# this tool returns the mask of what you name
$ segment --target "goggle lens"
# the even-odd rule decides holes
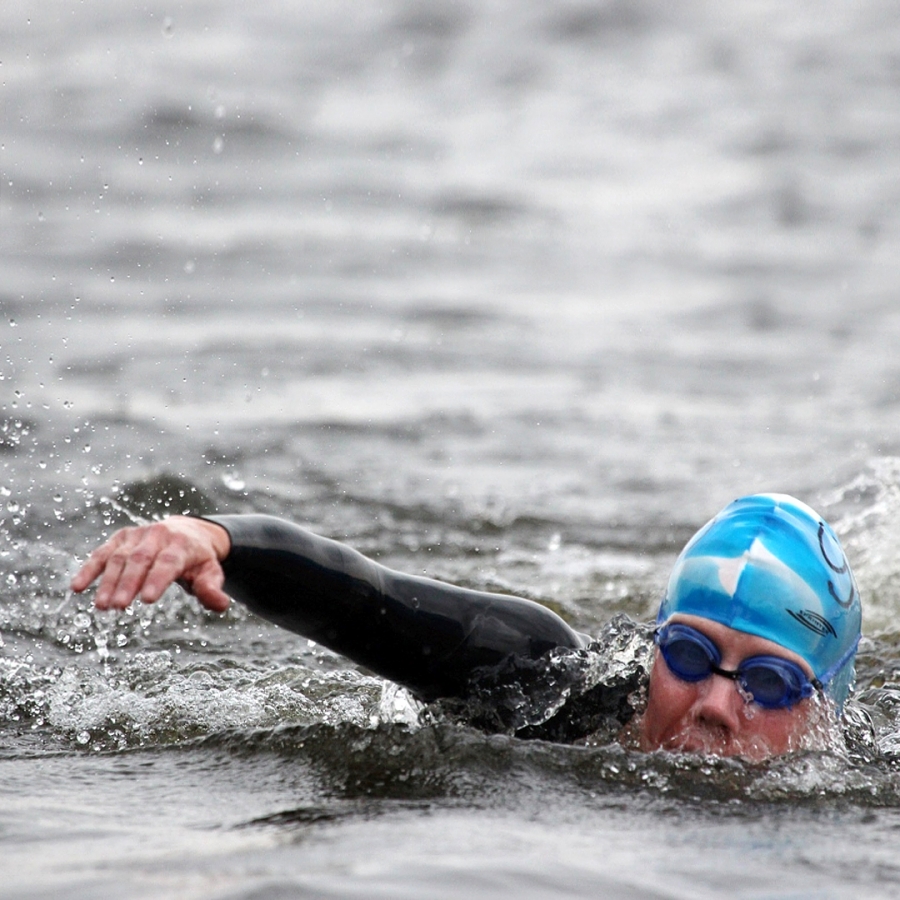
[[[696,636],[681,633],[681,626],[672,626],[658,634],[657,640],[668,667],[682,680],[692,682],[704,680],[712,674],[714,666],[718,666],[720,659],[718,649],[699,632],[695,632]],[[673,633],[673,628],[678,628],[677,632]]]

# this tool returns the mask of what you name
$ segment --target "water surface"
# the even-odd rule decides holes
[[[7,897],[721,897],[897,897],[898,515],[900,508],[900,308],[896,296],[900,239],[900,28],[893,3],[722,4],[485,2],[179,3],[166,9],[99,0],[89,5],[18,0],[0,8],[0,637],[0,854]],[[683,540],[725,502],[755,490],[787,490],[823,510],[846,540],[866,605],[857,702],[874,723],[874,742],[800,754],[762,766],[521,740],[439,720],[422,725],[410,697],[327,652],[234,610],[208,616],[175,589],[157,606],[101,616],[65,589],[78,558],[130,516],[203,509],[278,513],[352,545],[395,568],[545,601],[581,630],[597,635],[616,613],[649,618]]]

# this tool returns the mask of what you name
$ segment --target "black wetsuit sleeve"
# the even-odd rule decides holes
[[[586,641],[548,608],[524,599],[464,589],[429,579],[401,574],[382,566],[341,543],[315,535],[287,521],[263,515],[208,516],[230,533],[231,551],[223,563],[226,592],[261,617],[315,641],[389,679],[406,686],[425,699],[462,694],[474,669],[497,665],[512,655],[535,659],[556,647],[581,648]]]

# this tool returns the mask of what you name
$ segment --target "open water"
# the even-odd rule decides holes
[[[887,0],[728,3],[649,0],[369,0],[135,3],[119,0],[3,0],[0,22],[0,894],[5,898],[194,898],[367,897],[876,898],[900,896],[900,295],[900,8]],[[329,653],[234,610],[216,618],[173,589],[157,606],[102,616],[66,589],[77,560],[128,517],[194,509],[278,513],[352,545],[393,567],[548,602],[580,630],[597,634],[616,613],[648,618],[684,539],[727,501],[756,489],[792,492],[824,511],[844,537],[863,592],[866,615],[855,714],[872,718],[874,740],[757,764],[518,740],[419,715],[408,696]]]

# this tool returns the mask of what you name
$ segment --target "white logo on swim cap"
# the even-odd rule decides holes
[[[748,549],[738,557],[730,558],[714,558],[718,567],[718,577],[724,592],[732,598],[736,595],[740,579],[747,565],[751,563],[762,563],[775,570],[780,570],[796,577],[792,569],[770,551],[757,537]]]

